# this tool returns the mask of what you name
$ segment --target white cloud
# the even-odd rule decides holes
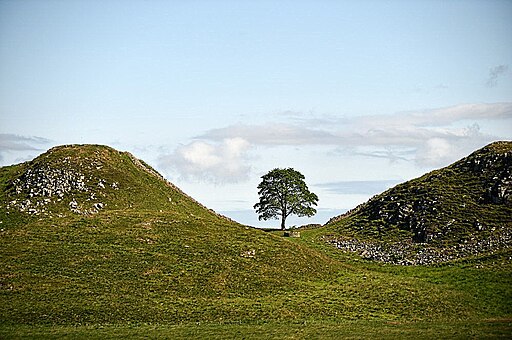
[[[186,146],[182,147],[177,150],[178,153],[186,163],[195,166],[199,168],[211,168],[216,166],[223,161],[216,153],[215,147],[211,145],[201,141],[197,141],[190,144]]]
[[[450,159],[454,151],[454,147],[447,139],[439,138],[432,138],[427,140],[425,144],[421,146],[418,150],[417,157],[417,162],[429,166],[434,166],[440,163],[444,163],[447,158]]]
[[[250,146],[246,140],[239,137],[233,138],[225,138],[219,143],[215,142],[195,141],[177,148],[172,154],[160,156],[159,161],[159,166],[167,170],[172,170],[177,171],[181,178],[189,180],[200,180],[209,182],[220,183],[238,182],[247,179],[251,168],[246,163],[246,154]]]
[[[416,149],[415,162],[422,167],[438,167],[447,165],[454,161],[466,156],[473,151],[494,140],[493,136],[481,133],[479,125],[475,124],[473,126],[451,131],[443,137],[429,138]]]
[[[341,181],[335,182],[321,183],[315,184],[315,186],[336,194],[353,195],[373,195],[382,192],[391,187],[401,182],[397,180],[365,180],[363,181]]]
[[[199,138],[209,140],[221,140],[227,138],[239,137],[244,139],[252,144],[272,146],[285,145],[305,145],[318,144],[322,145],[334,143],[336,137],[324,130],[316,130],[305,126],[290,124],[276,123],[275,122],[259,125],[253,125],[239,124],[217,129],[213,129],[198,137]]]
[[[248,155],[250,150],[259,146],[266,148],[288,146],[296,147],[305,146],[321,146],[326,153],[335,150],[335,157],[348,154],[353,156],[385,158],[394,163],[408,161],[422,168],[431,168],[444,166],[497,139],[510,139],[511,136],[493,136],[493,130],[487,127],[512,123],[512,103],[496,103],[494,104],[467,104],[428,110],[406,112],[389,115],[371,115],[352,117],[322,117],[311,115],[300,116],[294,113],[284,114],[291,116],[287,122],[269,122],[262,124],[237,124],[210,130],[197,137],[193,141],[159,157],[159,165],[162,169],[179,174],[180,178],[192,181],[198,180],[215,183],[232,183],[248,180],[251,169]]]
[[[479,131],[482,123],[499,122],[510,125],[512,118],[512,103],[495,103],[493,104],[465,104],[442,108],[385,115],[368,115],[351,118],[311,117],[289,123],[269,123],[258,125],[239,124],[211,130],[198,137],[199,139],[218,142],[228,138],[242,138],[253,145],[270,146],[302,146],[320,145],[333,146],[353,154],[372,153],[381,157],[386,156],[395,161],[403,158],[404,153],[413,154],[410,160],[423,167],[443,166],[498,138],[492,135],[492,131],[486,132]],[[512,136],[506,136],[508,140]]]
[[[442,128],[446,131],[450,129],[450,126],[464,124],[471,125],[476,122],[485,122],[501,120],[512,120],[512,103],[493,103],[491,104],[483,103],[471,104],[462,104],[448,107],[432,109],[403,112],[390,115],[368,115],[356,117],[347,123],[348,128],[361,132],[377,130],[395,131],[403,136],[420,133],[421,135],[430,134],[440,130],[437,128]]]

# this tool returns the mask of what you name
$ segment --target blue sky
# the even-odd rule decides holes
[[[131,152],[155,166],[166,177],[207,206],[253,225],[278,225],[258,222],[251,206],[257,201],[256,187],[262,175],[272,168],[291,166],[305,174],[309,187],[320,196],[319,213],[316,218],[290,221],[294,223],[322,222],[393,185],[450,163],[493,140],[512,139],[512,1],[95,1],[1,1],[0,6],[0,164],[5,165],[27,160],[54,145],[76,143],[106,144]]]

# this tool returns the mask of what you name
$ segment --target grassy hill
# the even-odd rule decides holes
[[[406,337],[430,334],[426,329],[452,334],[456,324],[459,334],[509,334],[512,326],[510,261],[501,255],[458,263],[453,266],[429,267],[400,267],[359,261],[318,240],[324,228],[303,232],[302,238],[290,239],[238,224],[207,209],[169,183],[143,162],[130,155],[104,146],[78,145],[55,148],[29,162],[0,169],[0,338],[56,336],[104,338],[116,336],[215,337],[222,338],[255,335],[259,337],[319,336],[336,338],[342,335],[379,334],[379,329],[394,337],[399,333]],[[461,326],[461,320],[472,320],[472,325]]]
[[[27,163],[2,169],[1,237],[3,305],[2,319],[18,322],[92,322],[118,320],[146,321],[163,320],[196,320],[229,318],[231,313],[240,313],[245,304],[255,302],[243,299],[237,302],[237,310],[222,306],[223,310],[207,307],[221,297],[233,299],[253,298],[299,289],[302,278],[321,279],[331,273],[331,260],[315,252],[258,230],[237,224],[203,207],[162,178],[146,165],[128,154],[107,147],[90,145],[58,147]],[[200,310],[191,307],[198,300],[202,300]]]
[[[421,177],[399,185],[371,199],[366,203],[343,215],[332,219],[323,230],[328,234],[327,239],[342,249],[355,251],[369,258],[395,263],[408,264],[428,264],[448,261],[469,256],[476,256],[505,251],[512,246],[512,142],[496,142],[477,151],[465,158],[445,168],[431,172]]]
[[[107,146],[88,145],[74,146],[55,147],[32,161],[13,166],[1,168],[2,190],[4,212],[17,211],[33,216],[51,218],[61,216],[90,216],[102,211],[171,211],[178,213],[198,214],[204,217],[212,214],[205,208],[167,181],[148,165],[126,152],[119,152]]]

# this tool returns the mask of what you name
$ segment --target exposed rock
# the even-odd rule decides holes
[[[100,210],[104,208],[104,204],[100,202],[101,203],[96,203],[92,206],[97,210]]]
[[[367,258],[398,264],[410,263],[416,264],[444,262],[451,259],[482,254],[511,246],[512,223],[512,142],[495,142],[481,149],[445,168],[433,171],[421,177],[398,185],[372,198],[367,202],[340,216],[332,218],[327,224],[337,235],[330,239],[338,248],[348,251],[353,251]]]
[[[243,251],[240,255],[241,257],[248,258],[254,258],[256,255],[256,250],[254,249],[249,249],[251,250]]]
[[[12,183],[15,188],[16,194],[22,194],[24,193],[31,197],[53,197],[55,196],[62,197],[66,194],[72,191],[86,191],[88,190],[85,184],[85,176],[78,172],[61,168],[52,168],[45,166],[33,169],[29,169]]]
[[[11,182],[12,192],[11,197],[16,198],[9,201],[7,208],[34,215],[38,215],[47,211],[46,206],[52,203],[60,202],[68,196],[72,197],[69,203],[69,210],[75,213],[84,214],[95,213],[105,207],[104,203],[96,203],[91,206],[91,209],[81,208],[79,204],[73,196],[83,193],[90,193],[90,197],[87,201],[96,199],[96,192],[106,189],[107,182],[102,179],[96,180],[90,176],[88,178],[78,170],[67,168],[70,164],[70,157],[64,158],[59,167],[53,167],[46,165],[36,165],[28,169],[22,174]],[[115,190],[118,189],[118,183],[112,183],[111,187]],[[92,162],[88,167],[99,166],[96,162]],[[96,181],[96,186],[90,185]]]

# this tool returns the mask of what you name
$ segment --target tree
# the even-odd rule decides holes
[[[314,215],[317,211],[312,207],[317,205],[318,199],[317,195],[310,192],[304,180],[305,178],[301,173],[291,168],[283,169],[276,168],[262,177],[262,182],[258,185],[260,201],[254,205],[254,208],[259,215],[259,220],[265,220],[281,218],[281,229],[284,230],[286,218],[292,214],[296,215],[300,217],[307,216],[309,217]]]

